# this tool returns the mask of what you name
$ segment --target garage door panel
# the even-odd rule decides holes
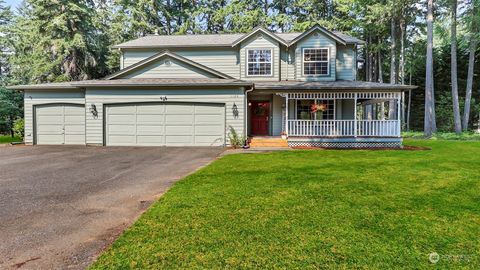
[[[71,134],[85,134],[85,126],[83,125],[65,125],[64,130],[66,135]]]
[[[224,106],[212,105],[196,105],[195,108],[195,114],[208,114],[221,115],[223,111]]]
[[[38,115],[61,115],[63,112],[63,106],[55,105],[45,105],[37,108],[36,113]]]
[[[166,121],[165,119],[166,125],[193,125],[193,117],[191,114],[187,115],[180,115],[176,114],[178,115],[166,115]]]
[[[165,131],[166,135],[193,135],[193,128],[190,126],[166,126]]]
[[[220,106],[209,104],[143,104],[139,103],[119,106],[115,106],[114,114],[109,113],[113,110],[107,109],[107,115],[106,119],[107,123],[107,145],[113,145],[172,146],[187,146],[200,145],[204,146],[224,144],[224,123],[225,119],[224,112],[224,105]]]
[[[63,134],[63,125],[59,125],[57,124],[53,125],[49,124],[42,124],[37,127],[37,135],[43,134],[42,135],[55,134],[59,135]]]
[[[65,144],[72,145],[77,145],[82,144],[84,143],[85,135],[83,134],[68,134],[68,136],[65,136]]]
[[[64,135],[62,134],[37,134],[37,142],[38,144],[47,145],[54,145],[63,144],[64,140]]]
[[[137,145],[148,146],[154,146],[163,145],[164,143],[164,137],[162,136],[145,136],[139,135],[141,136],[137,136]]]
[[[162,125],[137,125],[137,135],[163,135],[164,133],[164,126]]]
[[[141,105],[137,106],[137,114],[140,115],[147,114],[152,115],[150,114],[163,115],[165,112],[165,106],[163,105],[154,104],[150,105]]]
[[[131,115],[125,114],[117,114],[115,115],[109,115],[108,118],[108,123],[111,124],[125,124],[123,123],[130,124],[134,124],[136,119],[135,116],[136,115],[129,114]]]
[[[36,115],[38,124],[62,124],[64,120],[64,117],[61,113],[57,115],[40,115],[38,114]]]
[[[115,135],[135,135],[135,125],[129,125],[109,124],[107,129],[108,133],[108,134]]]
[[[107,143],[110,145],[122,145],[126,146],[130,145],[134,145],[136,141],[136,136],[134,135],[129,135],[131,136],[125,135],[110,135]]]
[[[85,119],[85,115],[65,115],[64,118],[65,123],[74,123],[84,125]]]
[[[164,121],[164,115],[152,115],[148,114],[150,115],[137,115],[137,124],[143,124],[160,125],[158,124],[163,125]]]
[[[53,105],[43,105],[36,107],[35,116],[36,144],[46,144],[50,145],[55,144],[85,144],[85,109],[83,105],[67,104],[57,104]]]
[[[67,115],[70,116],[77,115],[81,116],[85,115],[85,109],[84,107],[76,106],[65,106],[64,108],[64,112],[67,117]]]
[[[134,114],[136,111],[136,106],[132,105],[124,105],[120,106],[109,106],[108,109],[108,114],[111,115],[122,114],[120,115],[129,114]]]
[[[193,114],[194,110],[194,109],[193,105],[185,105],[171,104],[167,104],[166,107],[166,114],[189,114],[189,115]]]

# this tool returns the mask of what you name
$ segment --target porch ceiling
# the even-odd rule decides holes
[[[269,82],[255,82],[255,89],[262,90],[282,90],[286,91],[293,90],[348,90],[352,91],[359,90],[391,91],[396,91],[394,92],[410,90],[418,88],[417,86],[409,85],[390,84],[382,83],[369,82],[359,81],[332,81],[328,82],[318,81],[273,81]]]

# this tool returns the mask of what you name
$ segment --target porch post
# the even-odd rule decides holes
[[[401,107],[401,94],[399,93],[397,93],[397,118],[398,134],[397,134],[399,138],[401,135],[401,112],[402,114]]]
[[[285,108],[286,112],[285,110],[285,132],[288,138],[289,135],[288,124],[289,114],[288,116],[289,112],[289,95],[290,94],[286,93],[285,98],[286,103]]]
[[[357,93],[354,93],[354,137],[357,137]]]

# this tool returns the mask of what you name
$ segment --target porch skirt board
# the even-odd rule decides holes
[[[288,147],[309,147],[332,148],[350,149],[359,148],[403,148],[403,142],[402,138],[298,138],[294,137],[288,139]]]

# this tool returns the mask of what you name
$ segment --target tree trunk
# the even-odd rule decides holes
[[[390,83],[392,84],[396,84],[396,42],[395,21],[393,17],[391,20],[391,56],[390,75]]]
[[[400,72],[401,84],[404,85],[405,83],[405,49],[404,45],[405,37],[405,28],[406,26],[405,21],[403,18],[400,23],[400,47]]]
[[[428,0],[427,5],[427,50],[426,69],[425,92],[425,103],[424,126],[424,131],[425,137],[431,137],[436,131],[435,107],[434,94],[433,62],[433,0]]]
[[[461,118],[460,114],[459,99],[458,95],[457,68],[457,47],[456,30],[457,18],[456,20],[457,14],[457,0],[452,0],[451,21],[451,74],[452,94],[453,108],[454,120],[455,132],[459,135],[462,131]]]
[[[372,52],[373,64],[373,76],[372,81],[376,82],[377,80],[378,82],[378,60],[377,62],[378,58],[376,53]]]
[[[469,56],[468,69],[467,78],[466,93],[464,111],[463,119],[462,123],[464,132],[468,130],[470,113],[473,82],[475,62],[475,54],[478,42],[477,36],[475,35],[477,30],[475,18],[473,18],[471,36],[470,41]],[[476,16],[476,10],[477,9],[473,8],[472,15],[473,17]]]
[[[368,69],[368,81],[371,82],[372,80],[373,74],[373,70],[372,55],[371,48],[372,47],[368,46],[367,51]],[[369,37],[368,39],[370,45],[371,43],[371,36],[369,33]]]
[[[382,59],[381,50],[379,46],[378,57],[378,81],[379,83],[383,83],[383,74]],[[378,41],[379,43],[380,45],[380,40]]]

